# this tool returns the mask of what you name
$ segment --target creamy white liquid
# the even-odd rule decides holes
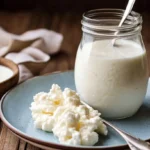
[[[146,55],[145,50],[143,50],[141,46],[133,42],[125,40],[116,40],[118,46],[113,47],[110,40],[103,40],[84,44],[81,50],[79,47],[76,59],[75,70],[75,81],[77,90],[83,100],[101,112],[103,117],[114,118],[121,118],[128,117],[134,114],[138,110],[142,103],[146,93],[148,78],[148,74],[146,60]]]
[[[12,76],[13,76],[13,71],[7,67],[0,65],[0,83],[6,80]]]

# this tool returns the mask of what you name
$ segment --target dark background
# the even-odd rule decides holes
[[[121,8],[125,9],[126,3],[127,5],[128,0],[0,0],[0,10],[7,10],[11,11],[24,10],[38,10],[54,12],[66,12],[70,11],[79,12],[83,12],[90,9],[101,8]],[[134,5],[134,10],[138,11],[139,12],[146,12],[150,11],[150,0],[136,0],[135,7]]]

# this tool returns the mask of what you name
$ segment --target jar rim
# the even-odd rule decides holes
[[[100,31],[104,30],[103,31],[117,32],[119,33],[115,36],[124,36],[127,34],[133,34],[138,31],[141,31],[142,20],[142,16],[138,13],[134,11],[131,11],[131,12],[127,18],[124,24],[120,27],[118,27],[118,25],[121,19],[123,15],[124,11],[123,9],[111,9],[107,8],[105,9],[98,9],[90,10],[84,13],[83,14],[83,18],[81,22],[82,26],[82,30],[89,33],[99,35],[99,34],[101,35]],[[111,22],[115,22],[117,24],[111,24],[111,23]],[[107,35],[110,36],[114,36],[114,34],[112,33],[112,35]],[[109,22],[110,24],[105,24],[107,23]],[[118,20],[118,24],[117,23]]]

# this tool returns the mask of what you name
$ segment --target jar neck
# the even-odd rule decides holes
[[[82,28],[83,32],[94,35],[101,36],[116,37],[129,36],[140,33],[142,28],[142,18],[140,14],[133,11],[131,12],[121,27],[118,27],[120,21],[123,15],[124,11],[125,10],[117,9],[95,9],[97,10],[92,10],[84,13],[83,16],[83,18],[81,22],[82,24]]]

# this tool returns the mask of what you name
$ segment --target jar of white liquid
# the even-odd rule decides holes
[[[142,104],[146,93],[148,80],[148,74],[146,53],[141,34],[142,22],[142,18],[139,14],[135,12],[131,12],[124,24],[120,28],[118,25],[123,15],[124,10],[112,9],[97,9],[84,13],[82,23],[83,36],[79,46],[76,58],[75,69],[75,82],[77,90],[82,100],[101,112],[103,117],[117,119],[125,118],[131,116],[136,113]],[[114,46],[112,40],[116,39],[115,40]],[[114,34],[117,32],[117,35]]]

